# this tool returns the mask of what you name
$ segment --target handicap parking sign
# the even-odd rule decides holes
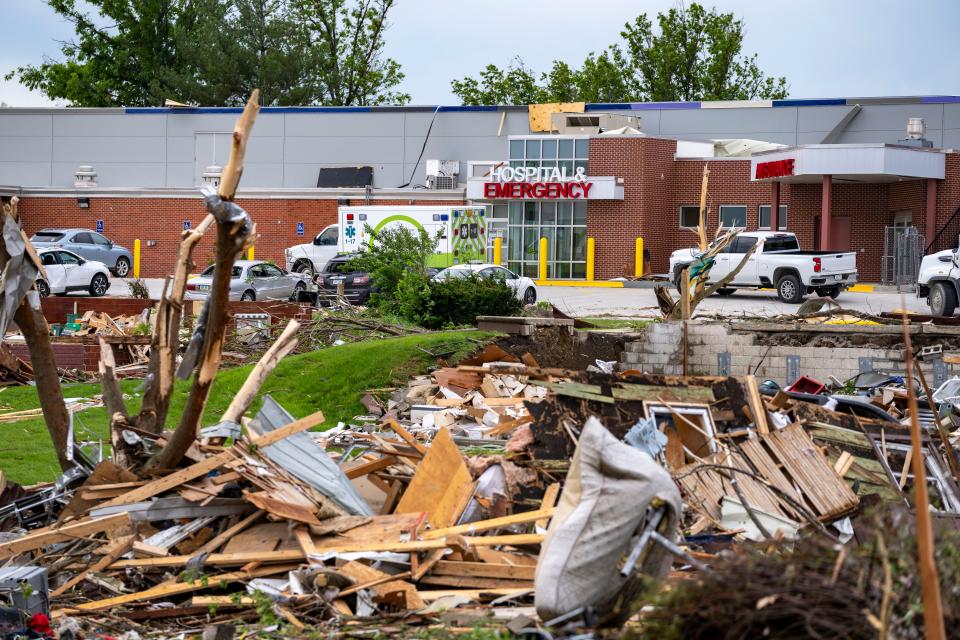
[[[303,222],[297,222],[296,227],[296,235],[299,236],[303,236],[305,232],[305,226]]]
[[[96,223],[96,230],[99,234],[104,232],[104,220],[97,220]]]
[[[183,223],[183,230],[190,230],[191,228],[191,222],[188,220],[184,220]]]

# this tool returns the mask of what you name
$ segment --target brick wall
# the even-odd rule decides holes
[[[184,220],[189,220],[194,228],[205,218],[206,212],[201,197],[165,198],[148,197],[140,198],[97,197],[91,194],[88,209],[81,209],[74,198],[26,196],[22,199],[19,207],[25,230],[29,236],[44,227],[78,227],[95,229],[97,220],[104,220],[104,235],[132,251],[135,238],[141,240],[141,276],[146,277],[161,277],[171,273],[176,260]],[[259,237],[255,249],[255,257],[284,264],[284,248],[309,241],[325,227],[337,221],[338,200],[334,199],[238,199],[238,204],[246,209],[257,226]],[[199,268],[212,263],[216,232],[207,233],[195,249],[194,261]],[[413,201],[413,205],[455,206],[463,203],[459,201]],[[377,200],[375,205],[410,205],[408,200]],[[304,236],[295,235],[297,222],[305,223]],[[350,200],[350,206],[368,204],[362,200]],[[149,241],[155,241],[155,246],[147,246]]]
[[[82,315],[89,310],[106,313],[112,317],[120,315],[137,315],[145,308],[151,308],[156,304],[156,300],[150,300],[131,298],[118,298],[104,297],[98,298],[71,296],[69,297],[48,297],[41,300],[42,310],[48,323],[64,323],[68,313],[78,313]]]

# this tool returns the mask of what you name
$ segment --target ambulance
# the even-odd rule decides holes
[[[439,239],[435,252],[428,261],[428,267],[443,268],[453,265],[487,260],[487,207],[480,205],[458,206],[347,206],[338,208],[338,223],[325,228],[309,243],[294,246],[284,250],[287,271],[321,273],[329,260],[339,254],[364,251],[370,242],[370,233],[394,226],[404,226],[416,233],[422,230]]]

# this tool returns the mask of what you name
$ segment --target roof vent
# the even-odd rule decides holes
[[[205,170],[201,177],[204,184],[209,184],[213,186],[219,186],[222,173],[222,167],[218,165],[209,165]]]
[[[82,188],[97,187],[97,173],[92,165],[80,165],[75,172],[75,188]]]
[[[908,119],[906,131],[906,138],[898,140],[898,144],[910,146],[926,147],[929,148],[933,146],[933,142],[925,138],[927,128],[924,118],[912,117]]]

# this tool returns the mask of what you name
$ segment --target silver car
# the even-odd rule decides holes
[[[269,262],[253,260],[239,260],[234,263],[230,287],[229,299],[246,301],[261,300],[297,300],[299,292],[307,290],[310,282],[309,274],[290,273]],[[188,280],[185,295],[185,300],[205,300],[209,295],[214,269],[212,264],[199,275]]]
[[[45,248],[65,249],[85,259],[102,263],[118,277],[124,278],[129,275],[132,263],[132,257],[130,251],[123,247],[116,244],[101,234],[87,229],[75,228],[48,228],[36,232],[31,239],[32,244],[38,249]]]

